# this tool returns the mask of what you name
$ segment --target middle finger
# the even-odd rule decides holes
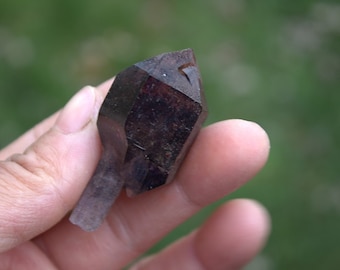
[[[83,269],[106,269],[114,265],[119,269],[146,250],[172,229],[207,204],[224,196],[251,178],[265,163],[268,153],[268,141],[263,131],[248,122],[242,121],[227,121],[216,124],[204,129],[199,135],[174,182],[169,185],[154,190],[131,199],[122,194],[112,208],[107,220],[97,231],[90,233],[84,232],[72,225],[66,220],[42,237],[43,245],[47,252],[53,257],[53,261],[60,262],[61,269],[69,269],[77,267]],[[72,252],[72,256],[68,255]]]

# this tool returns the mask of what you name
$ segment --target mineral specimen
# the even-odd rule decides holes
[[[137,194],[157,187],[171,181],[199,131],[207,115],[207,110],[199,72],[192,49],[187,49],[181,51],[166,53],[135,64],[118,74],[111,87],[100,109],[97,125],[103,148],[102,156],[92,177],[70,217],[70,221],[87,231],[93,231],[100,225],[119,194],[122,188],[126,187],[128,194]]]

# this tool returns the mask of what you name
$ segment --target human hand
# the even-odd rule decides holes
[[[205,206],[225,196],[251,179],[265,163],[269,152],[269,141],[264,131],[256,124],[241,120],[230,120],[217,123],[202,129],[173,182],[169,184],[129,199],[123,192],[113,206],[106,220],[97,231],[88,233],[69,223],[67,215],[76,203],[92,174],[99,159],[101,146],[96,128],[96,117],[101,104],[112,81],[107,81],[95,89],[91,87],[85,87],[61,110],[32,129],[0,152],[0,269],[120,269],[136,258],[148,249],[172,229]],[[263,246],[270,227],[267,212],[257,203],[251,200],[239,199],[225,203],[198,229],[173,244],[158,254],[145,258],[133,265],[131,269],[240,269],[250,261]]]

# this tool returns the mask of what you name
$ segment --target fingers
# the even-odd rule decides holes
[[[43,252],[40,248],[30,241],[28,241],[12,249],[5,252],[0,253],[0,269],[14,269],[18,270],[23,269],[41,269],[56,270],[58,269],[49,259]]]
[[[234,269],[242,269],[261,249],[266,239],[269,232],[270,223],[268,215],[262,206],[255,202],[250,200],[242,200],[238,199],[228,203],[220,207],[199,230],[178,241],[158,254],[142,260],[132,267],[133,270],[152,269],[217,269]]]
[[[64,109],[56,113],[42,122],[26,133],[0,152],[0,175],[0,192],[1,196],[0,203],[0,252],[10,248],[38,234],[58,222],[74,204],[87,181],[91,175],[100,153],[100,145],[98,140],[95,122],[99,108],[113,80],[111,79],[98,86],[96,91],[90,87],[86,87],[75,96]]]
[[[85,233],[65,220],[52,230],[37,239],[40,247],[45,250],[62,269],[71,268],[76,263],[83,269],[101,269],[111,265],[122,266],[155,243],[170,230],[197,211],[203,206],[224,196],[250,179],[263,165],[267,158],[269,147],[268,139],[264,131],[254,123],[238,120],[231,120],[218,123],[202,130],[173,183],[131,199],[122,194],[112,209],[106,221],[100,229],[93,233]],[[92,173],[99,158],[100,146],[95,122],[100,105],[111,82],[107,82],[103,91],[97,92],[92,87],[86,87],[73,98],[58,115],[42,124],[34,136],[19,139],[5,153],[22,152],[0,163],[0,252],[10,248],[45,231],[59,221],[70,209],[79,197]],[[89,264],[90,259],[95,257],[95,266]],[[72,258],[66,255],[73,250]],[[32,142],[31,146],[24,150]]]
[[[198,138],[185,161],[183,168],[178,176],[178,181],[173,183],[178,185],[179,190],[185,193],[185,195],[190,202],[199,206],[204,206],[211,203],[235,190],[249,180],[263,167],[267,160],[269,152],[270,145],[268,137],[264,130],[257,124],[252,122],[241,120],[230,120],[214,124],[203,130]]]
[[[145,251],[172,229],[206,205],[225,196],[250,179],[259,171],[267,160],[269,145],[267,136],[259,126],[251,122],[240,120],[229,120],[212,125],[202,130],[189,153],[175,180],[169,185],[137,197],[131,200],[123,197],[113,207],[107,219],[109,227],[116,235],[130,250]],[[152,223],[152,230],[149,229]]]
[[[29,146],[37,140],[41,136],[49,130],[54,124],[59,115],[60,111],[58,111],[25,133],[12,143],[0,151],[0,160],[5,160],[10,156],[17,153],[22,153]],[[97,95],[103,99],[111,85],[114,79],[110,79],[100,84],[97,88]]]
[[[242,269],[262,248],[268,235],[270,228],[269,216],[264,208],[256,202],[248,200],[235,200],[221,207],[209,220],[198,233],[194,243],[196,247],[196,253],[202,264],[208,269]]]
[[[40,136],[46,132],[52,127],[56,120],[59,114],[59,112],[57,112],[52,115],[28,131],[13,142],[9,145],[0,151],[0,160],[4,160],[8,158],[10,156],[16,153],[21,153],[30,145],[37,140]]]
[[[73,206],[93,171],[100,154],[100,145],[95,122],[102,98],[92,87],[86,87],[73,97],[56,118],[55,124],[23,153],[14,155],[5,161],[0,161],[0,252],[10,248],[44,231],[59,221]],[[19,139],[18,145],[13,148],[20,148],[22,142],[27,143],[30,138]]]
[[[118,268],[123,266],[146,250],[172,229],[210,202],[217,200],[226,195],[250,179],[265,163],[268,155],[269,147],[268,137],[258,125],[247,121],[237,120],[229,120],[212,125],[202,130],[199,135],[174,181],[170,184],[145,193],[134,198],[127,198],[123,193],[113,206],[105,223],[96,231],[92,233],[85,233],[78,228],[72,225],[66,220],[43,237],[42,244],[55,261],[64,263],[61,268],[66,269],[74,267],[76,262],[81,263],[80,268],[85,269],[95,268],[100,269],[114,265]],[[89,265],[88,257],[97,257],[95,265]],[[68,258],[66,250],[74,250],[72,258]],[[79,250],[78,246],[87,248]],[[116,254],[115,258],[110,254]]]

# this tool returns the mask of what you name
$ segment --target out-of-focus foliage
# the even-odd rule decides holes
[[[210,113],[208,123],[228,118],[243,118],[259,122],[267,131],[271,139],[272,149],[268,165],[254,180],[226,199],[237,197],[249,197],[260,201],[269,209],[273,223],[273,230],[267,246],[247,269],[336,269],[340,264],[340,173],[339,169],[340,117],[340,7],[339,1],[219,0],[204,1],[200,0],[97,1],[41,0],[30,1],[12,0],[1,0],[0,8],[0,147],[4,146],[34,124],[61,107],[77,89],[86,84],[96,84],[135,62],[163,52],[192,47],[195,51],[204,82]],[[211,211],[216,204],[200,213],[169,236],[151,251],[155,251],[199,224]]]

